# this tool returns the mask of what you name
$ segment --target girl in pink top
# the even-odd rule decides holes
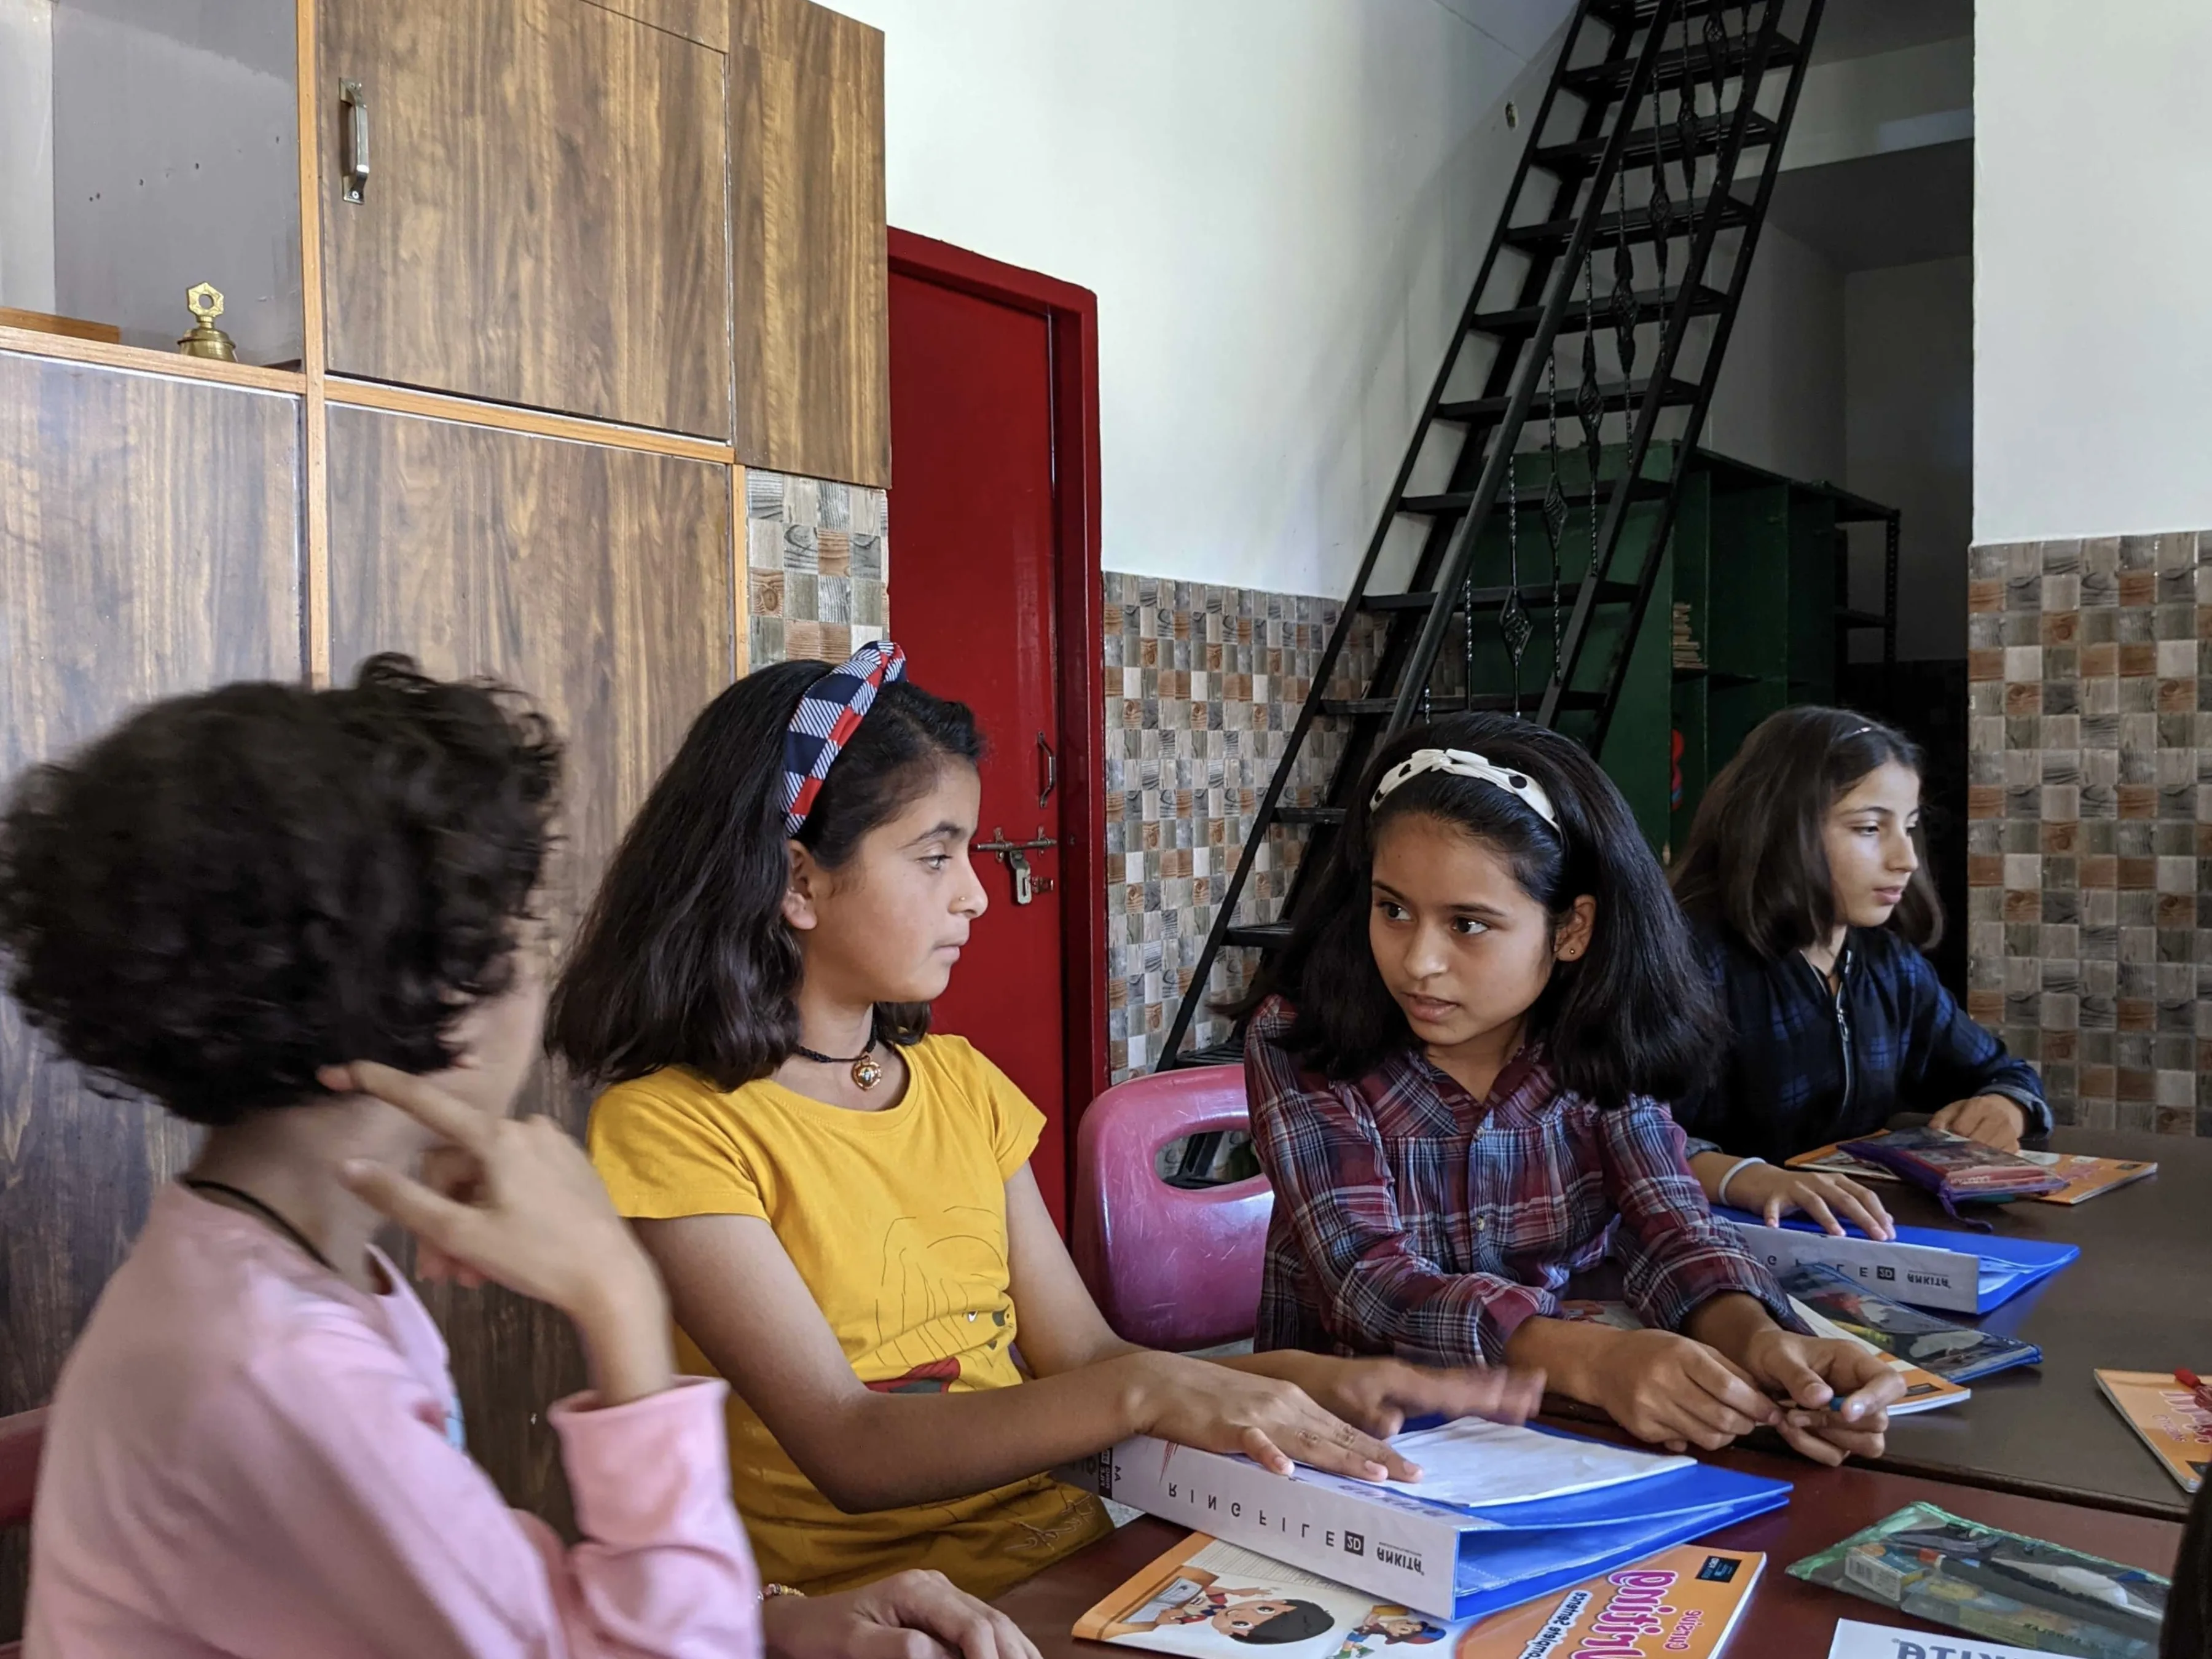
[[[549,842],[560,756],[544,721],[498,687],[430,681],[403,659],[378,658],[344,690],[240,684],[149,708],[70,762],[30,774],[0,819],[0,945],[11,959],[10,992],[70,1059],[211,1130],[185,1177],[163,1190],[62,1372],[50,1419],[34,1512],[27,1659],[128,1654],[137,1659],[757,1655],[908,1659],[957,1646],[970,1659],[1033,1659],[1034,1650],[1003,1618],[921,1573],[838,1597],[763,1599],[729,1494],[720,1382],[675,1377],[665,1293],[572,1139],[549,1118],[507,1119],[537,1046],[543,1001],[531,904]],[[580,1334],[592,1388],[551,1407],[584,1541],[568,1548],[541,1520],[511,1510],[466,1453],[444,1344],[419,1299],[370,1237],[386,1217],[415,1233],[423,1275],[500,1284],[561,1309]]]

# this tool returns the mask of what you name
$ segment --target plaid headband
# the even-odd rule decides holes
[[[823,787],[827,774],[869,711],[883,684],[904,678],[905,655],[900,647],[886,640],[863,646],[845,664],[814,682],[803,694],[786,732],[781,796],[786,837],[798,836]]]

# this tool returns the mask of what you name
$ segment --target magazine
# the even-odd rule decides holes
[[[2043,1167],[2067,1183],[2057,1191],[2037,1195],[2036,1201],[2072,1206],[2156,1174],[2159,1166],[2154,1161],[2112,1159],[2083,1155],[2024,1149],[2016,1156]],[[1789,1168],[1845,1175],[1854,1179],[1893,1182],[1899,1179],[1893,1171],[1843,1152],[1840,1143],[1832,1143],[1786,1160]]]
[[[1258,1646],[1290,1659],[1395,1659],[1389,1650],[1437,1648],[1454,1659],[1522,1659],[1525,1655],[1601,1651],[1626,1659],[1710,1659],[1725,1645],[1764,1567],[1764,1556],[1684,1545],[1483,1619],[1454,1622],[1423,1615],[1251,1551],[1194,1532],[1115,1589],[1077,1621],[1076,1637],[1201,1659],[1237,1659]]]
[[[1784,1291],[1834,1328],[1950,1382],[1963,1384],[2016,1365],[2040,1363],[2041,1350],[2023,1341],[1952,1322],[1887,1298],[1842,1273],[1816,1263],[1802,1262],[1783,1268],[1777,1275]]]
[[[1927,1503],[1916,1503],[1787,1570],[1794,1577],[1899,1609],[1911,1617],[2038,1650],[2095,1656],[2100,1659],[2155,1659],[2170,1583],[2147,1571],[1958,1517]]]
[[[2208,1463],[2212,1462],[2212,1412],[2198,1403],[2194,1391],[2182,1385],[2173,1374],[2098,1369],[2094,1372],[2100,1389],[2186,1492],[2195,1493],[2202,1484]]]

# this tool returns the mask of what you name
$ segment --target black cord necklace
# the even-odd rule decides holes
[[[863,1091],[871,1091],[879,1084],[884,1074],[884,1068],[873,1055],[878,1037],[872,1018],[871,1035],[867,1046],[855,1057],[836,1057],[820,1053],[800,1044],[794,1044],[794,1052],[800,1057],[817,1064],[849,1066],[852,1081]]]
[[[227,1183],[202,1178],[185,1177],[180,1184],[199,1192],[221,1194],[243,1204],[269,1221],[325,1269],[336,1275],[337,1269],[303,1232],[267,1203],[252,1194]]]

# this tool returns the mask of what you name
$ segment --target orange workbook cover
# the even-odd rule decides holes
[[[2212,1456],[2212,1413],[2198,1403],[2192,1390],[2180,1383],[2173,1373],[2100,1369],[2094,1373],[2100,1389],[2185,1492],[2197,1492]]]
[[[2034,1200],[2070,1206],[2156,1174],[2159,1166],[2154,1161],[2113,1159],[2085,1155],[2023,1149],[2017,1156],[2048,1170],[2067,1183],[2062,1189],[2037,1196]],[[1832,1143],[1787,1159],[1787,1167],[1846,1175],[1856,1180],[1897,1181],[1893,1172],[1843,1152],[1841,1143]]]
[[[1245,1659],[1254,1647],[1265,1647],[1274,1659],[1562,1659],[1583,1650],[1630,1659],[1709,1659],[1723,1650],[1761,1573],[1765,1556],[1688,1544],[1481,1619],[1455,1623],[1425,1616],[1206,1534],[1194,1533],[1112,1592],[1078,1620],[1074,1636],[1200,1659]]]

